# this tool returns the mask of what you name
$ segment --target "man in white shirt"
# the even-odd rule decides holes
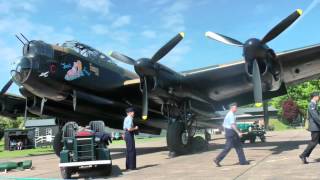
[[[242,135],[242,134],[238,129],[236,124],[236,120],[235,113],[237,110],[237,105],[236,103],[232,103],[231,105],[230,103],[230,111],[229,111],[224,119],[223,126],[225,130],[226,143],[223,151],[214,159],[214,163],[215,163],[217,167],[221,167],[220,163],[225,157],[233,147],[234,147],[237,153],[239,159],[240,165],[245,165],[249,164],[245,157],[240,139]]]
[[[123,125],[123,130],[125,131],[125,135],[126,149],[126,169],[128,170],[132,170],[136,169],[136,151],[135,146],[134,131],[136,131],[138,130],[138,126],[136,126],[134,127],[133,123],[134,113],[134,109],[132,108],[127,108],[126,110],[127,116],[124,120]]]

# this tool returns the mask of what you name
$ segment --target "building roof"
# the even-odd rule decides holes
[[[27,120],[25,123],[25,127],[34,127],[49,126],[53,126],[57,125],[55,123],[55,119],[38,119],[34,120]]]
[[[251,114],[263,114],[263,107],[253,107],[245,108],[239,107],[236,113],[236,115]],[[230,110],[226,110],[224,111],[217,111],[217,114],[221,116],[225,116],[229,111]],[[269,114],[271,112],[276,112],[279,111],[275,108],[271,106],[268,106],[268,110]]]

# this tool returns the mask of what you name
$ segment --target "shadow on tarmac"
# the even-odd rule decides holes
[[[304,145],[308,143],[308,140],[299,140],[297,141],[288,141],[266,142],[258,142],[251,144],[247,143],[243,144],[244,148],[250,148],[250,150],[270,150],[274,154],[279,154],[283,152],[298,149],[300,145]],[[87,171],[79,172],[79,177],[87,179],[94,178],[109,178],[121,176],[126,172],[130,172],[125,170],[121,169],[117,165],[113,165],[112,170],[112,175],[107,177],[103,175],[103,172],[95,171],[89,172]],[[160,147],[146,147],[136,148],[137,156],[145,154],[149,154],[159,152],[168,152],[168,148],[165,146]],[[209,143],[207,147],[202,149],[198,148],[193,149],[189,155],[195,154],[222,149],[224,148],[224,144],[214,144],[214,140]],[[112,155],[112,159],[125,158],[125,152],[126,148],[115,148],[110,150],[113,152],[120,152]],[[138,167],[137,170],[141,170],[142,169],[152,167],[160,165],[158,164],[145,165],[147,166]],[[320,163],[320,157],[315,161]],[[231,166],[235,165],[238,163],[230,165]],[[198,142],[203,145],[201,141]],[[197,144],[193,145],[196,146]],[[261,148],[266,147],[263,149]],[[248,160],[251,161],[253,160]]]
[[[261,150],[261,148],[260,149],[256,149],[252,148],[253,147],[270,147],[275,146],[275,147],[269,150],[273,153],[271,154],[279,154],[285,151],[289,151],[299,149],[300,144],[301,145],[305,145],[310,141],[306,140],[300,140],[296,141],[287,141],[269,142],[260,143],[250,144],[245,144],[244,147],[249,147],[253,149],[250,150]]]

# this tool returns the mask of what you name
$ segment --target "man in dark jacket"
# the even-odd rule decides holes
[[[317,104],[319,100],[319,92],[313,92],[311,95],[311,101],[308,106],[308,115],[309,127],[308,129],[311,133],[311,140],[308,144],[308,145],[302,154],[299,156],[302,161],[303,164],[308,164],[307,159],[305,158],[309,157],[312,151],[319,142],[320,138],[320,117],[317,108]]]

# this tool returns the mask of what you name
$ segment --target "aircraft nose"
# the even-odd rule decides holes
[[[11,74],[14,81],[20,84],[24,83],[28,78],[30,75],[32,68],[32,60],[30,58],[26,57],[22,57],[15,68],[16,69],[11,70]]]

